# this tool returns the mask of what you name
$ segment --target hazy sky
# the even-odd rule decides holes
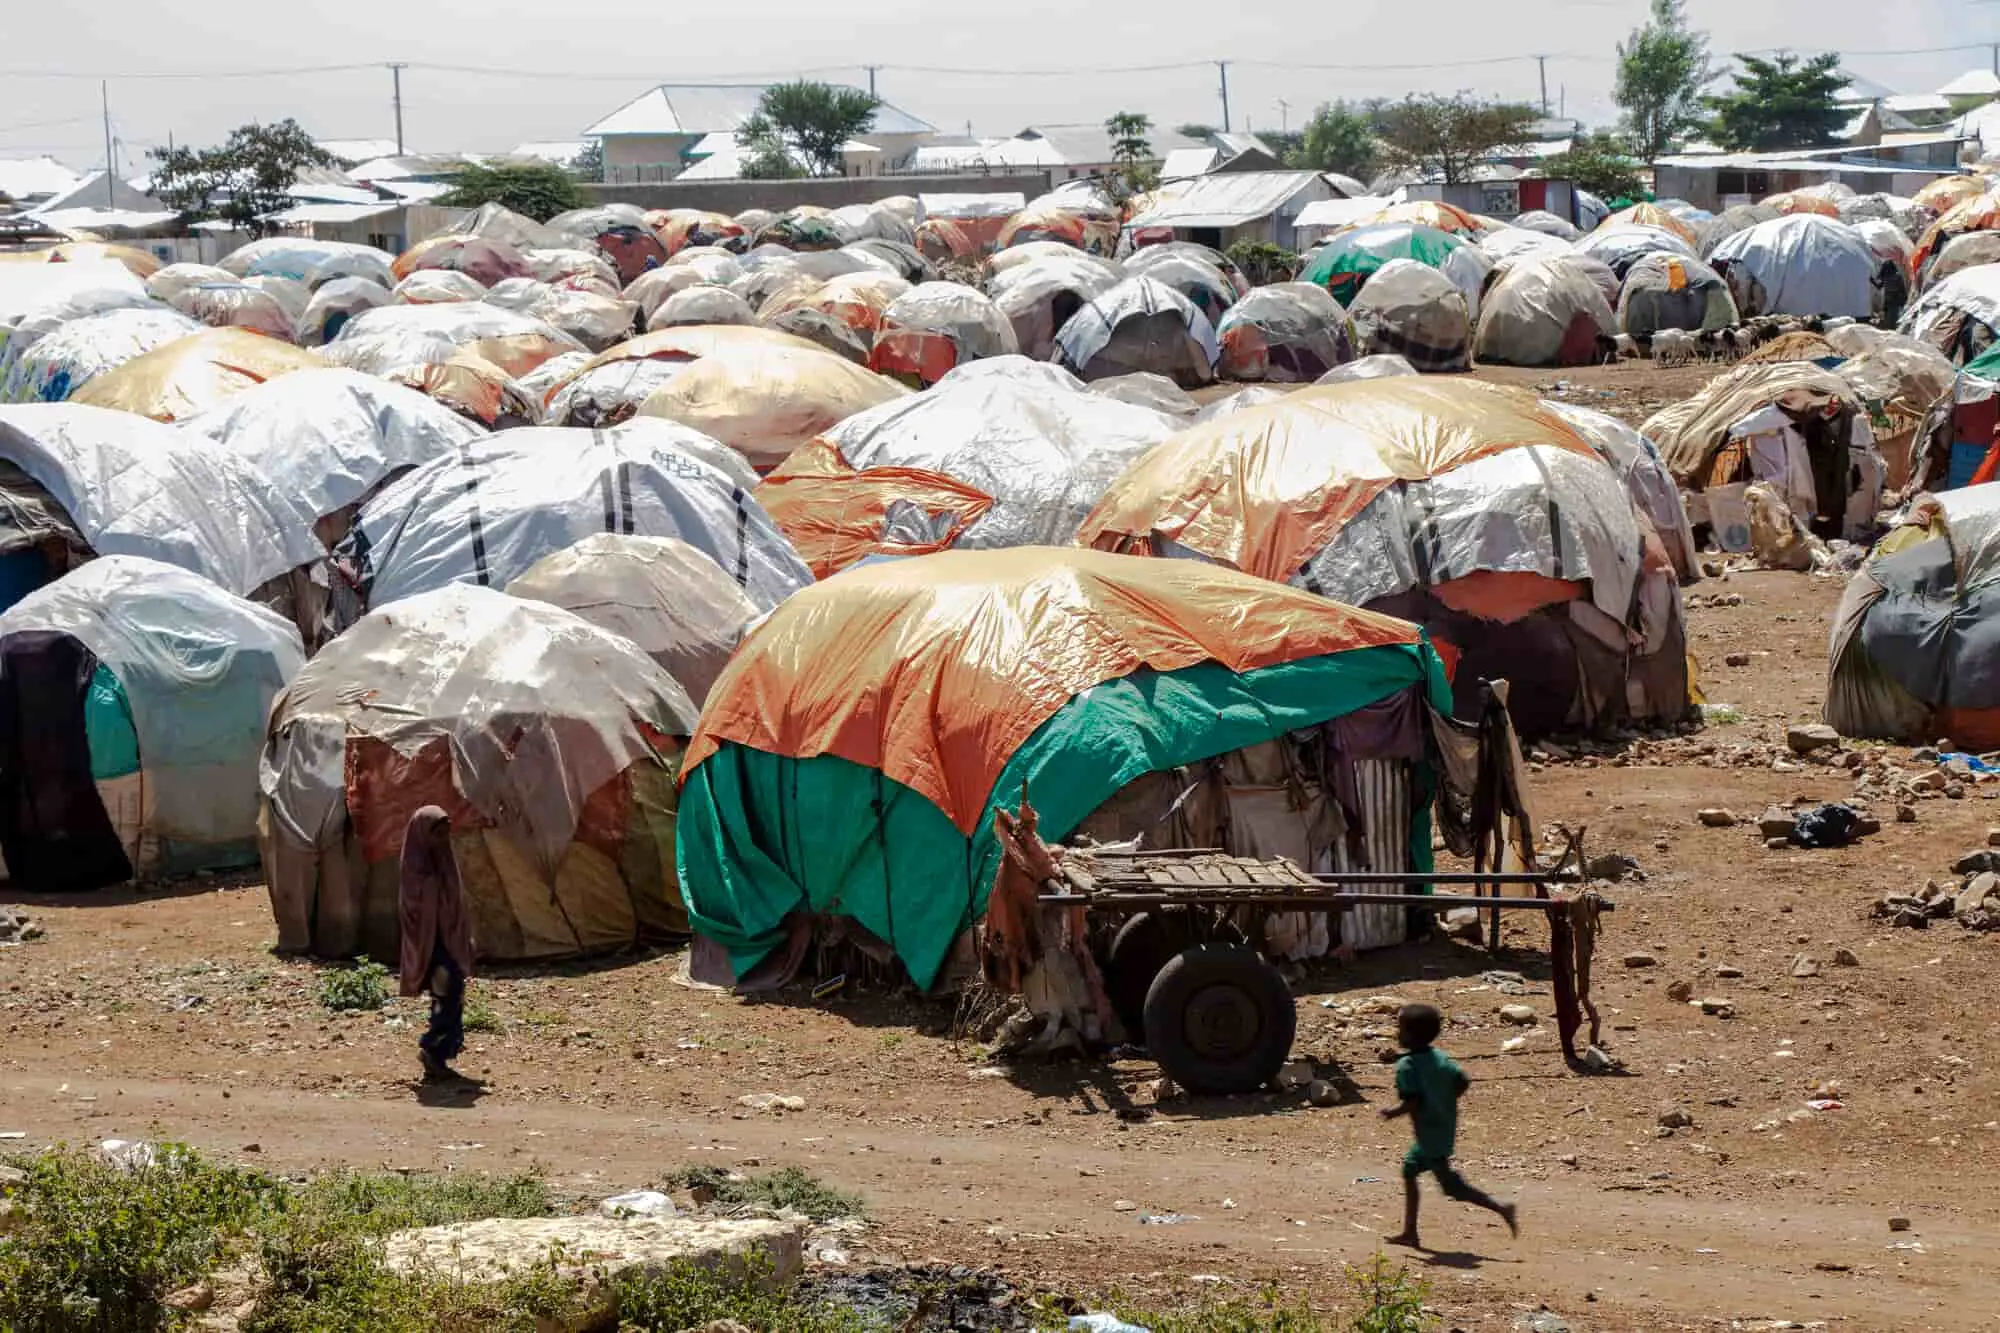
[[[412,151],[499,151],[525,139],[565,139],[653,83],[799,75],[866,84],[862,63],[877,63],[880,95],[946,130],[1003,135],[1033,122],[1098,121],[1120,109],[1142,110],[1162,124],[1221,119],[1213,66],[1104,74],[1074,71],[1227,60],[1235,128],[1294,125],[1324,99],[1463,89],[1531,101],[1540,93],[1533,59],[1462,64],[1548,52],[1549,97],[1588,122],[1610,121],[1614,44],[1644,16],[1645,0],[1340,0],[1322,4],[1237,0],[1207,6],[1176,0],[1111,5],[1045,0],[958,4],[926,0],[761,0],[740,4],[597,4],[578,8],[537,0],[277,0],[164,6],[153,0],[91,0],[91,4],[0,4],[0,157],[49,152],[80,169],[103,162],[99,77],[106,75],[122,171],[167,140],[209,142],[248,120],[294,116],[319,137],[392,137],[389,60],[411,62],[404,76],[406,142]],[[1954,0],[1689,0],[1691,21],[1711,31],[1716,53],[1774,48],[1845,51],[1847,68],[1900,91],[1927,91],[1967,69],[1991,64],[1987,50],[1895,53],[2000,39],[2000,1]]]

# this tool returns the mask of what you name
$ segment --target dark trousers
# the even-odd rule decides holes
[[[448,960],[435,961],[432,973],[430,1024],[420,1040],[420,1049],[428,1062],[443,1065],[457,1058],[464,1049],[463,1013],[466,979]]]

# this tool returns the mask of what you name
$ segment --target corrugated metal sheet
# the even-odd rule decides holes
[[[318,203],[302,204],[268,215],[267,220],[286,225],[307,225],[312,224],[335,225],[358,223],[381,215],[399,212],[403,206],[399,203],[378,201],[374,203]]]
[[[1363,841],[1366,865],[1342,864],[1341,870],[1396,871],[1409,869],[1409,840],[1412,795],[1410,765],[1403,760],[1354,760],[1357,794],[1364,814]],[[1404,943],[1407,937],[1407,908],[1395,905],[1357,905],[1342,915],[1342,942],[1356,949],[1373,949]],[[1352,862],[1344,845],[1336,852],[1339,861]]]
[[[1328,188],[1315,172],[1306,171],[1289,172],[1246,172],[1198,177],[1175,198],[1131,220],[1129,227],[1235,227],[1277,213],[1288,201],[1305,190]]]
[[[769,84],[674,84],[654,87],[583,131],[586,137],[633,135],[700,135],[718,131],[732,131],[753,114]],[[933,126],[886,102],[878,108],[872,131],[883,134],[923,134],[935,132]]]

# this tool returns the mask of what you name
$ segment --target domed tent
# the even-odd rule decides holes
[[[1710,258],[1716,246],[1728,237],[1756,225],[1782,216],[1776,209],[1760,204],[1741,204],[1728,207],[1699,227],[1698,256],[1705,261]]]
[[[1965,199],[1944,212],[1925,232],[1916,246],[1915,267],[1920,279],[1927,283],[1931,280],[1931,263],[1952,239],[1977,232],[2000,230],[2000,192],[1989,192]]]
[[[449,270],[463,273],[488,288],[507,278],[532,276],[532,267],[514,246],[501,241],[480,237],[441,233],[414,245],[395,260],[391,270],[398,281],[423,270]]]
[[[223,283],[206,283],[183,288],[167,303],[202,324],[216,328],[236,328],[285,342],[294,341],[294,320],[275,297],[255,287],[232,279]]]
[[[1571,244],[1550,233],[1511,226],[1486,234],[1477,243],[1480,249],[1497,265],[1525,257],[1556,254],[1575,257],[1576,253]]]
[[[572,337],[588,348],[601,351],[632,336],[638,309],[638,304],[597,292],[550,284],[531,279],[508,279],[493,288],[482,297],[485,302],[537,318]]]
[[[1474,294],[1492,265],[1477,255],[1477,247],[1457,236],[1431,227],[1393,223],[1367,225],[1334,234],[1307,260],[1298,280],[1324,286],[1344,306],[1350,309],[1363,284],[1386,264],[1402,258],[1441,271],[1449,264],[1466,271],[1458,276],[1472,281]],[[1475,255],[1471,260],[1458,257],[1469,250]]]
[[[743,299],[724,287],[696,286],[673,294],[657,308],[647,323],[647,331],[702,325],[755,325],[757,316]]]
[[[1734,300],[1721,276],[1703,262],[1658,252],[1636,261],[1626,276],[1616,312],[1622,331],[1643,343],[1649,343],[1654,334],[1664,329],[1709,330],[1734,326],[1740,319]]]
[[[254,864],[256,860],[257,764],[270,703],[305,660],[299,634],[290,623],[188,571],[137,556],[109,556],[90,562],[22,599],[0,616],[0,844],[10,885],[16,892],[80,892],[122,882]]]
[[[629,283],[650,267],[665,263],[669,253],[659,238],[645,224],[643,211],[631,204],[609,204],[565,212],[550,218],[544,225],[552,230],[593,245],[608,257],[617,270],[620,285]]]
[[[0,407],[0,511],[0,608],[75,566],[102,555],[135,555],[198,573],[225,590],[275,608],[310,637],[319,622],[321,600],[305,571],[324,559],[307,514],[260,473],[176,429],[127,413],[66,403]]]
[[[1575,252],[1608,264],[1622,283],[1633,266],[1649,255],[1662,253],[1689,260],[1696,259],[1695,249],[1679,233],[1661,228],[1632,224],[1594,230],[1574,243]]]
[[[1232,306],[1216,327],[1221,354],[1218,369],[1223,379],[1280,383],[1311,382],[1333,367],[1355,359],[1358,336],[1345,310],[1320,285],[1294,281],[1257,288]]]
[[[397,897],[400,850],[409,817],[426,804],[445,809],[479,954],[487,960],[546,960],[605,952],[686,929],[673,867],[675,776],[696,711],[684,691],[636,646],[559,608],[478,587],[441,587],[363,618],[302,669],[272,708],[261,772],[263,857],[281,952],[395,960],[399,946]]]
[[[1184,431],[1140,458],[1113,486],[1080,530],[1078,541],[1102,549],[1209,559],[1347,603],[1414,619],[1463,655],[1456,676],[1460,717],[1479,716],[1481,679],[1510,679],[1515,722],[1526,735],[1571,728],[1604,729],[1635,719],[1681,720],[1690,712],[1683,625],[1674,569],[1617,467],[1587,434],[1527,393],[1470,379],[1396,377],[1318,387]]]
[[[1053,357],[1058,330],[1085,304],[1107,292],[1121,280],[1118,268],[1111,264],[1065,248],[1065,253],[995,269],[987,284],[987,293],[1012,326],[1020,353],[1038,361]]]
[[[336,567],[364,611],[454,582],[503,588],[544,556],[600,531],[676,537],[705,552],[763,609],[811,582],[810,572],[741,481],[742,477],[708,460],[728,451],[708,438],[667,421],[646,420],[598,431],[548,428],[517,428],[478,440],[415,469],[385,488],[364,506],[338,553]],[[356,607],[336,600],[343,622],[354,618]]]
[[[2000,262],[2000,231],[1978,231],[1965,233],[1948,239],[1932,257],[1924,277],[1925,287],[1939,283],[1967,269]],[[1916,262],[1912,250],[1909,261],[1912,265]]]
[[[321,351],[325,361],[384,376],[412,366],[444,362],[463,352],[493,363],[509,375],[525,374],[556,355],[586,349],[575,339],[536,318],[478,301],[429,306],[386,306],[356,314]]]
[[[345,536],[361,504],[395,476],[484,438],[480,428],[418,391],[352,370],[332,367],[298,372],[241,393],[216,409],[182,423],[183,430],[231,454],[313,515],[315,532],[329,549]]]
[[[1901,331],[1937,349],[1961,366],[1975,359],[2000,337],[2000,263],[1966,269],[1925,290],[1904,314]]]
[[[1239,297],[1239,289],[1222,269],[1205,258],[1178,248],[1170,251],[1162,245],[1138,251],[1125,262],[1127,274],[1147,277],[1174,290],[1194,304],[1212,324],[1216,324]]]
[[[487,286],[463,272],[444,269],[424,269],[411,274],[397,283],[392,292],[392,303],[406,305],[426,305],[481,300],[488,292]],[[502,279],[502,282],[527,282],[533,279]]]
[[[727,287],[743,276],[745,271],[734,257],[723,252],[705,249],[698,251],[685,251],[663,266],[648,271],[626,286],[623,295],[626,300],[639,305],[642,316],[649,317],[665,299],[683,290],[705,285]]]
[[[479,238],[500,242],[519,251],[560,248],[576,244],[575,239],[495,202],[488,202],[439,229],[431,239],[442,237]]]
[[[1868,245],[1848,226],[1815,213],[1797,213],[1751,227],[1724,240],[1710,255],[1712,264],[1728,282],[1740,312],[1746,317],[1767,314],[1847,316],[1862,320],[1872,318],[1881,297],[1876,282],[1877,263]]]
[[[916,386],[934,384],[953,368],[981,358],[1018,353],[1012,325],[988,297],[975,288],[960,283],[941,281],[919,284],[895,299],[883,312],[869,361],[870,369]]]
[[[1475,351],[1480,362],[1524,366],[1577,366],[1602,363],[1615,348],[1617,322],[1604,297],[1578,259],[1572,256],[1537,256],[1501,265],[1484,299],[1476,331]]]
[[[158,348],[201,331],[199,323],[167,307],[157,306],[117,309],[71,321],[34,341],[19,337],[9,340],[0,362],[0,402],[62,402],[95,378]]]
[[[243,279],[252,276],[272,276],[292,279],[314,289],[340,278],[364,278],[388,289],[394,286],[398,276],[392,272],[393,257],[386,252],[366,245],[292,237],[276,237],[253,241],[222,257],[216,266]]]
[[[302,346],[317,348],[335,339],[350,319],[364,311],[391,304],[394,296],[390,290],[367,278],[340,278],[328,281],[315,290],[298,324],[298,340]]]
[[[600,251],[594,248],[527,249],[522,252],[532,271],[533,280],[560,285],[576,283],[595,291],[601,284],[615,293],[627,284],[620,281],[618,271]]]
[[[1854,197],[1839,204],[1840,219],[1853,224],[1867,220],[1881,220],[1889,222],[1914,245],[1928,226],[1933,215],[1912,199],[1879,192]]]
[[[2000,746],[2000,588],[2000,484],[1987,483],[1924,497],[1879,544],[1850,582],[1834,619],[1825,720],[1846,736],[1916,743],[1947,735],[1961,750],[1986,751]]]
[[[1611,214],[1593,230],[1601,231],[1610,228],[1631,225],[1644,226],[1667,231],[1677,236],[1690,246],[1697,244],[1697,235],[1694,227],[1673,213],[1652,202],[1642,202]]]
[[[1030,796],[1045,837],[1146,827],[1151,845],[1183,822],[1240,850],[1284,851],[1317,868],[1396,870],[1431,866],[1426,763],[1427,701],[1442,708],[1447,692],[1441,663],[1415,627],[1212,566],[1035,546],[1005,551],[950,551],[851,570],[796,596],[752,632],[715,686],[685,764],[676,853],[695,931],[727,954],[725,973],[748,987],[785,978],[821,919],[835,916],[926,989],[938,982],[956,941],[982,917],[1000,859],[993,812]],[[1348,807],[1331,790],[1350,773],[1386,795]],[[1375,938],[1349,937],[1360,946],[1402,939],[1401,914]],[[1338,718],[1381,724],[1342,732]]]
[[[686,543],[670,538],[601,532],[544,557],[506,587],[509,595],[565,608],[593,625],[632,642],[686,690],[697,709],[748,628],[763,612],[712,558]]]
[[[810,309],[834,317],[871,341],[881,326],[884,313],[896,300],[912,289],[911,284],[897,276],[877,270],[841,275],[815,283],[809,280],[775,295],[759,309],[759,318],[768,323],[791,310]]]
[[[758,497],[820,578],[873,554],[911,555],[946,549],[1067,544],[1110,482],[1139,454],[1172,434],[1181,424],[1150,410],[1085,392],[1075,380],[1060,388],[1034,364],[997,358],[993,374],[954,373],[929,390],[849,417],[800,449],[759,488]]]
[[[1532,210],[1521,214],[1513,220],[1513,226],[1547,234],[1566,241],[1575,241],[1583,234],[1572,222],[1544,210]]]
[[[1913,198],[1913,202],[1941,215],[1959,204],[1986,193],[1991,185],[1986,178],[1975,175],[1955,175],[1938,178],[1920,189]]]
[[[645,219],[670,256],[677,255],[686,248],[723,247],[746,240],[746,229],[736,219],[722,214],[689,209],[667,209],[648,213]]]
[[[113,408],[170,423],[209,410],[236,393],[286,374],[328,364],[314,353],[239,328],[208,329],[161,345],[93,378],[70,394],[70,401],[91,406]]]
[[[144,283],[145,291],[156,300],[171,303],[174,297],[192,288],[211,283],[234,283],[242,280],[238,275],[216,266],[194,263],[173,263],[162,268]]]
[[[1199,309],[1173,289],[1148,277],[1129,277],[1083,306],[1058,330],[1056,360],[1086,382],[1143,372],[1166,376],[1187,387],[1212,382],[1220,350],[1214,327]]]
[[[938,280],[937,268],[915,248],[913,231],[911,241],[871,237],[852,243],[843,249],[886,263],[900,277],[912,284]]]
[[[1461,291],[1439,272],[1413,260],[1393,260],[1373,272],[1348,308],[1365,355],[1392,353],[1403,357],[1420,371],[1428,373],[1468,369],[1470,364],[1472,323]]]

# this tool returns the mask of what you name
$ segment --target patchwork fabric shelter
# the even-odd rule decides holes
[[[1082,391],[1074,380],[1062,387],[1030,363],[1011,358],[976,364],[995,373],[955,372],[931,389],[849,417],[801,448],[758,489],[757,496],[818,576],[825,577],[872,554],[911,555],[948,549],[1059,545],[1072,541],[1083,518],[1127,464],[1181,425],[1151,410]]]
[[[1054,354],[1057,333],[1082,306],[1118,285],[1121,273],[1112,264],[1063,247],[1060,254],[1042,254],[1029,261],[995,269],[987,283],[987,292],[1013,328],[1018,352],[1035,360],[1050,360]]]
[[[336,339],[349,320],[364,311],[391,304],[393,299],[392,291],[369,278],[333,278],[314,291],[298,324],[298,341],[303,346],[316,348]]]
[[[1272,839],[1296,839],[1308,862],[1348,856],[1341,828],[1363,829],[1386,869],[1430,865],[1429,775],[1421,760],[1424,705],[1445,706],[1443,666],[1415,627],[1209,565],[1035,547],[930,555],[853,569],[794,597],[752,632],[714,687],[685,767],[676,845],[694,929],[724,949],[737,980],[786,970],[819,918],[841,916],[846,931],[927,988],[937,981],[956,940],[982,916],[1001,853],[992,836],[993,810],[1033,800],[1045,836],[1062,837],[1101,816],[1100,831],[1124,817],[1173,822],[1166,806],[1193,782],[1239,816],[1239,846],[1257,823]],[[1339,826],[1321,787],[1311,784],[1312,815],[1286,808],[1282,776],[1259,797],[1247,791],[1268,768],[1282,774],[1296,752],[1280,738],[1317,728],[1296,743],[1396,795]],[[1392,745],[1343,748],[1336,721],[1378,707],[1410,722],[1384,725]],[[1318,859],[1302,845],[1320,837]]]
[[[1674,569],[1624,478],[1589,435],[1525,392],[1472,380],[1394,377],[1320,386],[1186,430],[1139,458],[1085,521],[1077,540],[1101,549],[1215,561],[1349,603],[1415,619],[1463,655],[1457,678],[1460,716],[1478,716],[1480,679],[1512,679],[1514,717],[1524,734],[1611,726],[1632,718],[1681,719],[1689,711],[1684,632]]]
[[[250,242],[220,258],[216,266],[243,279],[252,276],[274,276],[298,281],[315,290],[332,280],[359,277],[391,289],[400,275],[393,273],[393,256],[372,246],[294,237],[274,237]]]
[[[1617,319],[1580,259],[1568,255],[1529,257],[1500,266],[1484,299],[1476,331],[1475,353],[1481,362],[1525,366],[1577,366],[1602,363],[1615,348]]]
[[[1056,360],[1086,382],[1140,373],[1164,376],[1186,387],[1211,383],[1221,352],[1214,327],[1198,308],[1172,288],[1144,276],[1128,277],[1078,310],[1059,330],[1056,341]]]
[[[106,556],[75,569],[0,613],[0,846],[14,890],[74,892],[122,882],[243,866],[256,863],[257,766],[270,704],[305,661],[300,636],[292,624],[188,571],[137,556]]]
[[[685,691],[636,646],[560,608],[483,588],[454,584],[370,613],[312,659],[272,708],[261,770],[263,857],[281,952],[396,960],[399,948],[397,892],[403,831],[416,809],[435,804],[446,811],[479,955],[487,960],[547,960],[606,952],[685,930],[674,865],[675,775],[696,712]]]
[[[220,283],[205,283],[182,288],[167,303],[202,324],[216,328],[238,328],[284,342],[291,342],[294,337],[294,318],[273,295],[234,279]]]
[[[1233,305],[1216,325],[1220,348],[1219,373],[1223,379],[1280,383],[1313,382],[1330,369],[1356,358],[1359,337],[1348,314],[1320,285],[1294,281],[1259,287]]]
[[[4,355],[0,355],[0,402],[64,402],[90,381],[158,348],[200,332],[200,324],[175,310],[157,304],[144,307],[119,309],[75,319],[32,341],[18,335],[8,341]]]
[[[354,314],[322,351],[325,361],[384,376],[411,366],[448,361],[462,351],[489,361],[510,375],[525,374],[557,355],[585,350],[580,342],[539,319],[480,301],[427,306],[387,306]]]
[[[157,347],[93,378],[70,394],[70,401],[90,406],[116,409],[164,422],[177,421],[214,408],[236,393],[298,370],[323,366],[327,363],[314,353],[240,328],[208,329]]]
[[[1392,260],[1370,276],[1348,308],[1365,355],[1391,354],[1402,357],[1421,372],[1429,373],[1469,369],[1473,321],[1459,289],[1437,270],[1411,260]]]
[[[1710,330],[1734,326],[1741,321],[1735,301],[1722,277],[1706,264],[1676,255],[1656,252],[1637,261],[1627,273],[1617,305],[1617,319],[1623,332],[1645,343],[1663,329]]]
[[[1405,223],[1384,223],[1364,226],[1333,234],[1306,262],[1298,280],[1323,286],[1344,306],[1350,309],[1363,284],[1388,262],[1402,258],[1440,271],[1464,250],[1477,249],[1464,239],[1435,228]],[[1475,262],[1480,278],[1490,265]]]
[[[1649,255],[1664,253],[1690,260],[1697,258],[1694,247],[1676,231],[1636,224],[1626,224],[1600,229],[1587,234],[1574,243],[1575,252],[1607,264],[1622,282],[1634,265]]]
[[[488,287],[508,278],[533,276],[532,267],[515,247],[502,241],[481,237],[440,233],[414,245],[395,260],[391,270],[397,280],[408,278],[412,273],[429,269],[457,270]]]
[[[473,442],[407,473],[364,505],[335,562],[358,604],[336,605],[343,618],[455,582],[504,588],[540,559],[599,532],[680,538],[704,552],[761,608],[771,607],[813,580],[807,568],[738,477],[705,459],[724,448],[691,430],[665,421],[648,420],[599,431],[547,428],[513,429]]]
[[[677,539],[601,532],[545,557],[506,587],[509,595],[559,606],[636,645],[687,691],[698,708],[739,642],[762,611],[710,556]]]
[[[1935,348],[1961,366],[1979,357],[2000,338],[2000,264],[1968,268],[1923,291],[1904,313],[1901,331]]]
[[[1797,213],[1746,229],[1727,238],[1710,253],[1711,262],[1728,283],[1743,316],[1775,314],[1846,316],[1862,320],[1871,319],[1881,300],[1876,279],[1878,264],[1868,244],[1849,226],[1816,213]]]
[[[1986,483],[1924,497],[1880,543],[1850,582],[1834,619],[1825,720],[1847,736],[1916,743],[1948,734],[1958,748],[1978,752],[2000,747],[2000,655],[1994,650],[2000,626],[2000,484]]]
[[[1019,351],[1011,323],[985,294],[961,283],[939,281],[919,284],[896,298],[883,312],[869,361],[870,369],[916,386],[934,384],[955,367],[986,357],[1009,355]]]

